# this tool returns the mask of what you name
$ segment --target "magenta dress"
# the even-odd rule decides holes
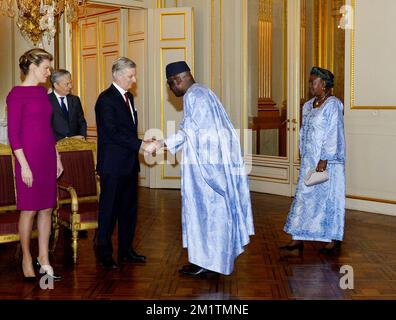
[[[21,168],[19,163],[16,158],[15,165],[16,186],[17,194],[17,209],[33,211],[54,208],[56,203],[56,157],[55,140],[51,126],[52,108],[50,101],[47,94],[47,89],[42,86],[15,86],[10,92],[7,97],[8,119],[8,137],[13,150],[23,149],[24,153],[33,175],[33,183],[31,188],[28,188],[21,178]]]

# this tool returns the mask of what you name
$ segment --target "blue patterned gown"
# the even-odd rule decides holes
[[[325,103],[319,108],[313,108],[314,99],[307,101],[303,108],[303,117],[299,143],[301,162],[299,177],[295,197],[285,225],[284,231],[292,235],[293,240],[305,240],[329,242],[343,239],[345,214],[345,146],[343,112],[343,106],[341,101],[335,97],[329,97]],[[304,184],[304,178],[309,170],[316,167],[320,160],[328,160],[327,168],[330,179],[326,182],[309,187]]]
[[[173,154],[182,149],[181,176],[182,216],[182,227],[183,247],[188,248],[189,262],[210,270],[227,275],[232,273],[234,266],[234,261],[244,250],[244,246],[249,243],[249,236],[254,234],[253,222],[248,181],[238,137],[221,103],[213,92],[202,85],[193,84],[183,97],[184,109],[184,117],[180,125],[180,130],[165,140],[166,146]]]

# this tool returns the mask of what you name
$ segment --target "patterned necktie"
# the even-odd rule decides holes
[[[135,122],[135,120],[133,112],[129,102],[129,100],[127,92],[124,95],[127,109],[129,113],[131,113],[134,124]]]
[[[61,101],[60,107],[61,105],[61,110],[65,118],[68,119],[69,115],[67,108],[64,101],[65,97],[60,97]]]

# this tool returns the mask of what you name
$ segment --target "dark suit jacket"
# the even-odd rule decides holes
[[[128,175],[139,171],[139,151],[142,141],[138,139],[137,128],[138,122],[137,113],[134,107],[133,95],[128,93],[129,99],[133,107],[135,120],[136,123],[133,122],[132,116],[126,105],[124,98],[114,85],[112,85],[100,94],[97,100],[95,107],[96,119],[98,138],[97,171],[100,174],[123,175]]]
[[[55,137],[57,141],[66,137],[72,137],[70,136],[80,135],[86,137],[87,135],[87,124],[84,115],[81,103],[79,97],[70,94],[66,96],[69,114],[69,119],[65,118],[61,110],[59,102],[54,92],[51,92],[49,96],[53,109],[53,114],[51,123]]]

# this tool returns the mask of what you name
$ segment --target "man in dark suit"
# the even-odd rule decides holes
[[[85,139],[87,135],[87,125],[79,97],[71,94],[72,86],[71,75],[68,70],[61,69],[53,71],[50,78],[52,83],[53,91],[49,96],[53,109],[52,126],[56,141],[68,137]]]
[[[96,120],[98,137],[97,171],[100,176],[101,192],[99,202],[99,224],[96,244],[98,256],[103,267],[110,268],[118,268],[118,264],[112,258],[112,236],[116,221],[118,224],[118,262],[145,262],[146,258],[136,253],[132,246],[136,226],[138,174],[140,170],[139,161],[139,151],[148,148],[149,144],[138,138],[137,130],[138,126],[138,116],[134,106],[133,95],[128,91],[136,81],[136,64],[128,58],[122,57],[115,61],[112,67],[113,82],[111,86],[100,94],[95,105]]]

